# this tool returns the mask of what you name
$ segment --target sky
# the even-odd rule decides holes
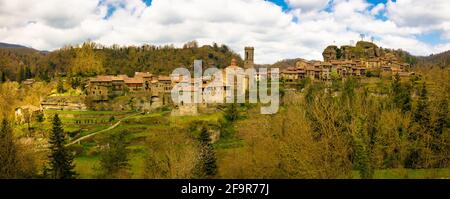
[[[255,63],[273,63],[282,59],[299,58],[322,60],[322,50],[329,45],[344,45],[355,44],[364,34],[364,40],[374,42],[384,48],[403,49],[415,55],[426,55],[450,50],[450,1],[446,0],[276,0],[82,0],[72,1],[50,0],[0,0],[0,42],[20,44],[42,50],[54,50],[67,45],[76,45],[88,40],[109,46],[114,44],[123,45],[136,45],[151,44],[158,45],[173,44],[178,47],[189,41],[196,40],[202,45],[216,43],[225,44],[242,55],[245,46],[255,46]]]

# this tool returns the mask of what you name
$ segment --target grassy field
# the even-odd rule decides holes
[[[376,170],[374,174],[374,179],[450,179],[450,168],[444,168],[442,169],[394,169]],[[360,177],[359,172],[355,171],[353,173],[353,178],[356,179],[360,179]]]
[[[136,115],[123,120],[119,126],[109,131],[94,136],[82,141],[80,145],[75,146],[83,150],[75,157],[76,169],[80,178],[95,178],[96,170],[99,166],[99,146],[106,144],[109,135],[124,131],[127,133],[125,139],[128,144],[130,170],[132,178],[142,178],[144,174],[145,159],[148,153],[146,145],[146,140],[150,135],[159,133],[170,130],[172,128],[185,128],[192,122],[197,121],[216,122],[222,117],[222,113],[218,112],[212,114],[208,114],[197,116],[170,117],[170,112],[162,112]],[[77,112],[73,113],[66,110],[62,116],[63,118],[65,113],[67,115],[74,114],[90,116],[105,115],[109,116],[113,114],[124,114],[120,112],[105,112],[90,114],[83,112]],[[83,135],[89,132],[108,127],[107,125],[92,124],[88,131],[83,132]],[[224,143],[229,142],[225,139],[219,143]]]

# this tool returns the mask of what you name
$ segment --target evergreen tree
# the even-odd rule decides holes
[[[198,170],[198,174],[200,177],[204,177],[209,178],[215,176],[217,172],[217,167],[216,158],[213,146],[212,146],[210,137],[207,128],[204,126],[201,131],[199,138],[200,146],[200,162]]]
[[[0,179],[7,179],[16,178],[18,173],[17,169],[19,164],[17,154],[17,148],[13,139],[13,133],[8,121],[4,118],[3,120],[0,127]]]
[[[231,104],[226,108],[225,113],[225,119],[226,119],[231,122],[233,122],[237,120],[239,116],[238,108],[237,107],[236,103],[233,103]]]
[[[0,83],[3,83],[5,81],[4,76],[4,72],[0,71]]]
[[[70,151],[65,148],[65,143],[64,132],[61,121],[58,115],[59,114],[55,114],[52,124],[53,125],[51,134],[49,142],[51,154],[49,155],[50,163],[50,167],[49,171],[51,176],[50,177],[54,179],[72,179],[76,177],[76,174],[73,169],[74,169],[73,160],[73,156]]]
[[[438,109],[436,114],[436,118],[433,125],[433,135],[432,137],[433,141],[431,147],[432,151],[434,152],[436,157],[440,157],[440,159],[437,163],[436,167],[444,167],[448,165],[450,157],[448,155],[450,147],[448,143],[450,143],[450,137],[446,136],[445,130],[448,126],[449,122],[448,121],[448,117],[449,111],[448,107],[449,103],[447,99],[443,99],[439,100],[438,105]],[[447,143],[447,144],[442,143]]]
[[[21,82],[24,80],[25,80],[25,71],[22,65],[19,69],[18,73],[17,71],[17,76],[16,81],[20,83]]]
[[[443,134],[444,130],[449,124],[448,120],[449,108],[449,103],[448,99],[440,99],[438,105],[438,110],[435,127],[434,130],[436,134],[441,135]]]
[[[60,93],[64,93],[65,92],[64,85],[63,81],[60,79],[59,79],[57,87],[57,92]]]
[[[394,77],[394,79],[391,87],[392,91],[393,103],[396,107],[401,109],[403,113],[405,113],[411,110],[411,101],[410,89],[407,87],[402,85],[401,82],[400,75],[397,73]]]
[[[48,70],[44,70],[39,73],[39,78],[44,81],[49,82],[50,82],[50,78],[48,74]]]
[[[24,75],[24,79],[28,79],[32,78],[32,75],[31,68],[27,66],[25,69]]]
[[[363,179],[369,179],[373,177],[373,171],[371,168],[370,161],[370,157],[367,145],[360,139],[356,137],[355,142],[355,165],[357,170],[359,170],[360,176]]]
[[[121,133],[110,136],[110,141],[107,148],[100,154],[100,168],[101,170],[100,177],[113,178],[121,171],[126,170],[129,165],[128,162],[129,161],[128,156],[127,145],[125,141],[125,136],[126,136],[125,132],[121,132]]]
[[[359,171],[361,179],[369,179],[373,177],[374,171],[373,167],[371,163],[373,146],[372,145],[374,141],[372,135],[373,128],[367,121],[360,119],[357,124],[357,134],[353,137],[354,147],[354,162],[355,168]],[[374,116],[369,115],[370,118]],[[373,120],[373,118],[369,119]]]
[[[414,121],[416,122],[424,128],[427,129],[430,125],[430,114],[428,104],[428,96],[426,87],[425,83],[424,83],[419,93],[419,97],[417,107],[414,113]]]

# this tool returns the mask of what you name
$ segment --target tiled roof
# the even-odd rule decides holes
[[[160,81],[171,81],[171,78],[168,76],[159,76],[158,79]]]

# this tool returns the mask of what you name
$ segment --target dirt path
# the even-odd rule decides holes
[[[119,120],[118,122],[106,129],[101,130],[84,136],[73,141],[65,145],[67,147],[82,141],[83,140],[84,140],[91,137],[101,133],[109,131],[115,128],[120,125],[120,123],[124,120],[134,116],[137,115],[141,114],[142,113],[135,113],[137,114],[130,115]]]

